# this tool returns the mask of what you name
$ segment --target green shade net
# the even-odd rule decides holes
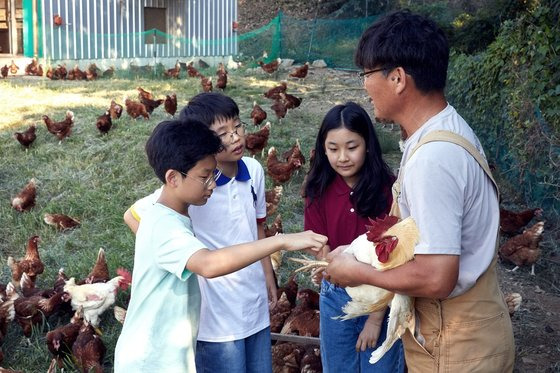
[[[268,62],[278,57],[293,59],[298,64],[321,59],[325,61],[329,67],[355,69],[353,60],[354,52],[360,37],[364,30],[374,22],[378,16],[342,20],[320,19],[303,20],[287,16],[281,12],[270,23],[256,30],[240,35],[238,40],[241,59],[260,61],[265,50],[269,57],[263,61]]]

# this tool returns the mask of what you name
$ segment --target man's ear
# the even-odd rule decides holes
[[[408,79],[411,79],[411,76],[407,75],[405,71],[402,67],[398,67],[396,68],[390,72],[391,80],[391,81],[394,85],[397,94],[401,94],[409,83]]]
[[[171,169],[170,169],[166,171],[165,176],[166,185],[168,185],[172,187],[177,187],[179,184],[179,180],[180,182],[181,175],[178,171]]]

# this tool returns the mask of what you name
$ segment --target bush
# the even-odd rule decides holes
[[[458,52],[453,53],[450,65],[448,94],[451,101],[465,117],[484,142],[490,159],[504,172],[507,179],[518,186],[528,202],[558,211],[560,203],[560,60],[558,56],[560,41],[560,29],[554,13],[548,6],[538,4],[518,18],[504,22],[496,39],[485,51],[477,55],[468,55]]]

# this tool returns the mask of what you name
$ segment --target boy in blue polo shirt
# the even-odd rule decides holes
[[[255,263],[234,273],[215,279],[198,278],[202,296],[201,315],[196,356],[197,372],[271,372],[269,301],[274,305],[276,301],[276,286],[269,257]],[[265,238],[263,224],[266,218],[264,171],[259,162],[249,157],[243,157],[245,146],[244,125],[239,119],[239,108],[232,99],[219,93],[203,93],[194,97],[181,112],[180,119],[197,118],[210,127],[222,141],[224,150],[216,155],[217,165],[222,174],[216,181],[217,187],[206,205],[189,207],[195,234],[210,250]],[[125,214],[125,221],[134,232],[145,212],[158,198],[160,190],[138,201]]]
[[[214,154],[222,148],[221,141],[205,124],[195,120],[162,122],[155,128],[146,145],[146,151],[149,162],[158,177],[164,184],[156,201],[146,212],[137,230],[131,298],[123,328],[115,350],[115,373],[142,372],[195,372],[194,354],[199,317],[200,295],[197,279],[192,272],[210,279],[237,271],[281,249],[296,250],[309,248],[319,250],[326,244],[326,237],[310,232],[276,236],[251,242],[242,243],[217,250],[212,250],[194,236],[188,212],[190,206],[203,206],[212,195],[219,173],[215,173],[216,162]]]

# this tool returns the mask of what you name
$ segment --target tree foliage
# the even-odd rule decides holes
[[[486,144],[489,155],[511,181],[519,184],[528,201],[550,207],[560,208],[560,32],[557,13],[550,3],[535,1],[517,18],[503,22],[495,40],[481,53],[474,55],[456,52],[452,56],[450,69],[448,93],[450,100],[463,114]]]

